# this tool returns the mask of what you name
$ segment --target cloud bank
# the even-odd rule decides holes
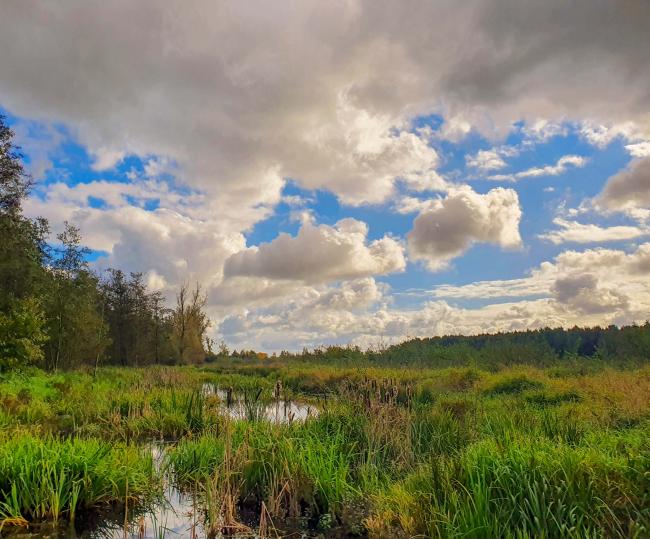
[[[187,279],[200,279],[210,291],[209,302],[225,337],[277,344],[278,332],[294,347],[322,338],[367,341],[382,335],[422,334],[637,319],[648,291],[630,276],[636,288],[583,266],[577,276],[559,275],[571,257],[602,263],[639,257],[648,244],[613,249],[557,252],[564,245],[638,240],[645,235],[650,203],[650,107],[649,2],[476,0],[378,4],[369,0],[228,3],[132,1],[51,3],[9,0],[0,4],[0,47],[9,54],[0,55],[0,106],[21,120],[19,134],[30,157],[29,169],[42,183],[26,208],[29,214],[76,222],[90,246],[105,253],[97,264],[147,272],[153,284],[168,291]],[[561,153],[541,154],[521,168],[511,165],[518,152],[568,136],[570,125],[591,146],[602,150],[618,139],[634,161],[589,194],[592,214],[622,215],[639,226],[556,220],[553,230],[532,230],[531,222],[547,199],[524,193],[550,176],[586,173],[587,154],[572,148]],[[545,260],[527,277],[466,283],[437,288],[436,275],[456,265],[475,243],[495,246],[494,252],[532,247],[542,234]],[[410,309],[396,305],[387,283],[426,267],[435,298]],[[252,231],[273,219],[283,203],[310,216],[294,236],[282,232],[266,243],[251,245]],[[90,172],[109,176],[135,156],[145,165],[118,181],[68,176],[67,162],[79,157],[67,147],[72,140],[91,158]],[[459,301],[470,290],[488,300],[509,289],[516,301],[471,308],[449,303],[437,295],[442,289]],[[321,215],[298,195],[286,195],[288,184],[310,194],[329,193],[341,208],[336,215]],[[506,188],[469,188],[464,178],[483,179],[514,182]],[[624,263],[626,275],[642,275],[645,261]],[[385,222],[365,223],[370,209],[387,214]],[[506,139],[515,132],[525,139],[517,149]]]

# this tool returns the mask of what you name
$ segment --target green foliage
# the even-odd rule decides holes
[[[43,359],[42,346],[48,338],[44,330],[45,321],[43,313],[38,301],[32,298],[22,300],[16,300],[7,314],[0,312],[0,372],[20,366],[25,366],[39,363]]]
[[[542,407],[551,406],[556,406],[565,403],[573,403],[578,402],[583,399],[576,391],[569,391],[568,392],[564,392],[549,394],[545,392],[538,392],[526,396],[526,401],[534,405]]]
[[[207,479],[217,470],[224,457],[225,444],[223,438],[212,435],[204,435],[198,438],[185,438],[178,443],[173,450],[168,453],[167,462],[173,469],[176,476],[180,481],[185,483]]]
[[[365,352],[356,347],[329,346],[310,350],[304,349],[299,355],[283,351],[279,357],[284,361],[307,361],[349,366],[364,362],[369,365],[388,366],[416,366],[421,368],[478,367],[482,369],[495,371],[517,365],[534,365],[562,369],[592,371],[614,364],[620,366],[637,366],[647,363],[650,353],[650,321],[641,326],[635,325],[622,327],[610,326],[606,328],[596,327],[551,328],[469,336],[454,335],[426,338],[415,338],[376,351],[370,350]],[[246,353],[248,359],[254,358],[254,353]],[[233,352],[232,356],[245,357],[241,352],[237,354]]]
[[[197,363],[205,360],[204,336],[209,323],[204,311],[205,299],[198,286],[191,294],[183,286],[180,293],[187,301],[180,310],[171,311],[165,307],[161,293],[148,291],[141,273],[132,273],[128,278],[120,270],[110,270],[104,282],[90,270],[86,261],[89,250],[85,248],[78,228],[66,222],[54,245],[48,245],[49,224],[44,218],[30,219],[22,215],[22,203],[32,188],[31,178],[25,173],[20,152],[13,142],[14,135],[0,114],[0,243],[0,322],[5,333],[0,368],[6,368],[44,357],[44,364],[49,370],[68,369],[84,365],[96,366],[105,361],[125,365],[139,365],[155,363]],[[33,308],[20,304],[36,300],[43,309],[45,324],[29,324],[25,313]],[[35,330],[33,335],[24,334],[31,326]],[[47,339],[41,337],[41,329],[45,332]],[[23,318],[12,321],[12,317]]]

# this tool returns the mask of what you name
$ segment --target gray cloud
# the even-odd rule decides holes
[[[435,271],[444,267],[450,260],[466,251],[473,243],[480,242],[493,243],[505,248],[514,248],[522,244],[518,229],[521,216],[521,211],[517,194],[513,189],[495,188],[483,196],[467,187],[453,190],[444,198],[433,201],[430,207],[423,210],[415,219],[412,230],[407,234],[410,257],[416,260],[423,260],[431,270]]]
[[[629,297],[614,289],[601,286],[597,277],[589,272],[583,274],[567,276],[556,280],[553,287],[554,296],[558,302],[571,308],[574,312],[590,314],[597,314],[615,311],[624,311],[629,307],[630,301]]]
[[[418,113],[443,112],[450,121],[462,117],[481,130],[498,132],[508,128],[513,120],[566,117],[612,122],[632,121],[649,128],[650,62],[646,49],[650,7],[646,1],[631,1],[621,5],[603,1],[525,3],[517,1],[445,1],[415,6],[357,1],[343,3],[285,2],[270,9],[266,2],[231,5],[209,2],[187,5],[181,2],[70,2],[63,5],[9,0],[0,6],[0,47],[13,52],[0,57],[0,100],[15,113],[66,123],[98,154],[99,165],[118,159],[122,152],[170,156],[182,166],[186,182],[210,192],[220,211],[228,216],[235,205],[273,204],[278,200],[282,175],[297,178],[308,187],[327,187],[348,202],[381,201],[390,195],[395,177],[405,176],[414,187],[435,186],[436,155],[421,138],[407,130],[410,119]]]
[[[601,194],[597,197],[596,204],[608,210],[623,211],[647,210],[650,206],[650,157],[645,157],[632,162],[628,168],[611,177],[607,182]]]
[[[148,169],[153,175],[172,163],[178,183],[190,188],[193,204],[184,204],[170,192],[160,194],[160,208],[154,212],[122,202],[134,187],[121,194],[101,186],[102,195],[114,201],[105,208],[90,208],[82,187],[67,193],[61,184],[48,187],[41,200],[30,201],[29,212],[76,220],[95,247],[108,249],[110,264],[147,270],[159,281],[174,284],[194,273],[234,305],[252,291],[266,299],[298,295],[306,303],[313,293],[313,282],[362,277],[399,267],[395,249],[387,266],[366,240],[356,243],[365,262],[358,266],[341,256],[321,273],[306,261],[292,267],[273,256],[247,250],[228,263],[230,290],[221,287],[225,260],[246,248],[243,233],[272,213],[288,176],[307,189],[327,189],[347,204],[383,203],[395,194],[395,183],[402,180],[407,191],[450,191],[446,199],[418,205],[421,194],[405,200],[404,211],[420,211],[408,240],[410,253],[436,270],[478,240],[510,248],[519,245],[520,210],[515,191],[497,189],[485,195],[451,186],[436,172],[441,157],[431,145],[432,132],[413,129],[412,120],[420,114],[441,113],[445,121],[437,137],[459,139],[475,128],[488,137],[500,137],[521,119],[542,140],[560,131],[564,119],[586,124],[585,138],[598,145],[630,132],[650,136],[650,57],[647,53],[650,3],[642,0],[619,2],[596,0],[525,2],[518,0],[448,0],[416,4],[362,0],[344,2],[290,1],[270,4],[260,1],[232,3],[141,0],[48,2],[9,0],[0,3],[0,49],[0,102],[10,113],[65,127],[86,146],[98,169],[112,166],[129,153],[156,160]],[[467,331],[488,327],[485,317],[504,316],[509,327],[541,320],[568,320],[548,301],[467,314],[435,301],[421,317],[380,308],[366,320],[342,313],[338,322],[328,315],[333,327],[354,327],[355,335],[375,335],[367,323],[395,335],[405,328],[448,328],[436,317],[467,318]],[[601,200],[607,209],[641,210],[649,204],[639,164],[607,186]],[[39,171],[51,165],[46,149],[38,155]],[[352,257],[358,252],[343,240],[340,251]],[[282,236],[275,248],[295,245]],[[293,337],[310,336],[307,328]],[[271,317],[258,322],[270,328]]]

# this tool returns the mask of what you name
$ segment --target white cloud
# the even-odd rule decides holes
[[[506,163],[505,162],[496,150],[481,150],[473,156],[467,156],[466,161],[468,167],[478,169],[482,171],[497,170],[505,167]]]
[[[638,226],[617,226],[603,227],[592,224],[585,224],[574,221],[558,218],[553,219],[553,223],[560,228],[540,235],[539,238],[550,242],[557,245],[565,243],[597,243],[630,240],[650,235],[650,228]]]
[[[622,323],[643,320],[650,305],[650,243],[645,243],[629,254],[624,251],[600,248],[583,251],[566,251],[558,255],[553,262],[544,262],[527,277],[522,279],[477,282],[461,286],[444,285],[435,288],[430,292],[434,298],[463,299],[513,298],[542,297],[554,300],[556,314],[565,320],[564,325],[576,324],[585,325],[602,323],[603,319]],[[597,315],[580,320],[586,315]],[[608,317],[597,317],[606,313]]]
[[[537,296],[547,296],[553,281],[552,277],[534,272],[535,278],[528,278],[501,280],[481,281],[458,286],[452,285],[440,285],[428,292],[433,298],[456,299],[484,299],[523,298]]]
[[[340,221],[333,226],[323,225],[316,226],[309,222],[305,222],[295,237],[285,234],[281,234],[271,242],[233,254],[225,263],[224,271],[225,277],[257,277],[278,280],[295,280],[310,284],[381,274],[386,274],[404,270],[405,266],[403,248],[399,242],[389,236],[367,243],[368,226],[364,223],[351,218],[347,218]]]
[[[92,168],[96,171],[105,171],[113,168],[123,160],[126,155],[126,152],[122,150],[117,150],[110,148],[100,147],[93,150],[93,161]]]
[[[579,1],[562,6],[562,17],[555,2],[445,0],[413,6],[395,2],[380,7],[367,0],[328,4],[311,0],[270,5],[259,1],[225,4],[206,1],[193,3],[119,0],[95,3],[0,2],[0,48],[11,53],[0,55],[0,95],[3,108],[18,116],[64,126],[95,159],[95,169],[112,169],[128,154],[148,160],[145,174],[157,179],[171,162],[179,189],[128,174],[134,185],[112,187],[99,181],[72,188],[55,182],[30,201],[30,213],[77,221],[92,246],[108,250],[108,263],[155,273],[171,287],[194,273],[216,290],[220,286],[225,259],[246,248],[243,233],[272,214],[288,177],[304,188],[327,190],[349,205],[392,202],[398,181],[404,185],[401,211],[420,211],[410,238],[412,254],[437,269],[476,242],[488,241],[509,248],[520,244],[518,228],[521,212],[515,191],[497,189],[485,195],[452,186],[437,173],[442,158],[434,147],[441,139],[460,140],[474,130],[498,142],[521,121],[528,141],[547,141],[573,122],[584,127],[582,136],[601,147],[617,137],[625,138],[632,153],[645,151],[639,143],[650,138],[650,56],[646,53],[650,12],[648,2],[618,3]],[[557,310],[555,298],[516,305],[492,306],[476,313],[432,301],[421,314],[378,307],[368,318],[330,311],[322,319],[360,339],[414,329],[418,331],[462,328],[473,331],[499,323],[503,328],[571,319]],[[278,298],[312,294],[314,286],[303,279],[283,280],[276,276],[230,276],[230,282],[247,279],[251,298],[260,292]],[[625,188],[612,178],[601,200],[604,208],[638,213],[648,206],[642,184],[628,177]],[[366,274],[349,262],[327,267],[323,280],[347,275],[368,278],[380,266],[366,237],[353,244],[364,248]],[[529,177],[557,174],[584,163],[577,157],[522,172]],[[440,130],[414,129],[418,115],[441,114],[444,120]],[[247,312],[247,324],[266,324],[287,311],[279,308],[259,319]],[[297,322],[291,339],[315,339],[318,333]],[[427,191],[450,192],[439,201],[421,201]],[[44,150],[38,171],[51,166],[51,154]],[[351,232],[332,228],[331,236],[351,237]],[[106,207],[94,207],[88,196],[102,199]],[[286,276],[307,275],[288,266]],[[146,203],[159,206],[146,212]],[[447,236],[435,233],[438,224]]]
[[[581,136],[591,144],[601,149],[603,149],[616,139],[620,138],[628,140],[633,140],[642,137],[639,126],[632,121],[606,125],[596,123],[596,122],[587,120],[582,123],[580,130]]]
[[[30,215],[41,215],[49,219],[53,226],[53,234],[58,232],[64,219],[77,224],[84,231],[84,243],[93,249],[108,252],[98,262],[99,268],[118,267],[128,271],[143,271],[149,275],[156,288],[170,288],[188,279],[197,279],[208,285],[221,281],[223,262],[233,253],[245,247],[244,235],[231,231],[218,220],[204,218],[210,211],[203,196],[182,194],[173,190],[167,183],[146,180],[128,184],[100,181],[69,186],[60,182],[49,186],[42,198],[38,196],[27,199],[24,210]],[[160,200],[160,207],[152,211],[145,209],[144,204]]]
[[[638,143],[629,144],[625,146],[626,150],[634,157],[650,157],[650,141],[636,142]]]
[[[522,178],[544,176],[555,176],[564,173],[570,166],[578,168],[584,167],[587,162],[587,159],[581,156],[575,155],[567,155],[558,159],[557,163],[554,165],[549,165],[539,168],[533,168],[517,173],[517,177]]]
[[[565,122],[561,120],[550,120],[542,118],[537,118],[535,120],[528,122],[523,126],[522,131],[526,138],[525,137],[526,144],[531,144],[544,143],[555,137],[564,136],[568,133],[568,128]]]
[[[365,346],[399,341],[408,337],[450,334],[471,334],[532,328],[619,323],[644,322],[650,309],[650,242],[629,253],[619,250],[599,249],[563,252],[552,261],[543,263],[524,278],[509,280],[477,282],[462,286],[439,286],[430,291],[433,299],[416,308],[404,309],[390,305],[390,290],[367,278],[333,287],[311,287],[295,290],[279,300],[269,300],[262,307],[244,308],[237,314],[231,314],[220,327],[223,336],[235,346],[256,346],[271,350],[296,349],[295,343],[313,346],[335,342],[341,343],[350,342]],[[465,308],[450,304],[447,300],[508,300],[498,301],[481,307]]]
[[[21,148],[21,153],[29,157],[29,161],[26,165],[26,170],[32,177],[37,182],[45,179],[45,174],[53,168],[53,157],[61,153],[60,147],[65,138],[63,133],[58,129],[51,125],[32,122],[19,121],[11,127],[15,133],[17,145]]]
[[[144,165],[144,173],[145,177],[153,179],[163,176],[174,176],[178,172],[176,164],[166,157],[154,157],[149,158]]]
[[[270,8],[265,2],[226,7],[210,2],[200,2],[190,10],[173,3],[119,1],[97,4],[74,2],[55,7],[47,4],[3,3],[0,15],[4,23],[0,46],[16,53],[0,58],[3,75],[0,87],[4,105],[20,115],[64,122],[99,156],[98,167],[119,161],[122,152],[166,156],[178,163],[188,184],[208,191],[219,208],[276,203],[282,181],[259,188],[262,176],[270,170],[298,179],[308,187],[328,188],[350,203],[385,201],[395,177],[405,176],[415,189],[440,184],[431,169],[437,163],[435,154],[421,137],[409,131],[410,120],[416,115],[440,112],[446,117],[445,130],[453,125],[465,134],[472,127],[486,133],[503,133],[522,118],[542,134],[561,119],[592,119],[595,125],[617,125],[633,121],[639,130],[649,130],[650,116],[647,106],[649,61],[644,49],[650,10],[643,2],[623,10],[614,5],[579,2],[564,7],[560,21],[552,4],[529,5],[514,1],[435,2],[411,9],[399,3],[381,9],[366,1],[327,4],[308,1]]]
[[[573,167],[580,168],[585,166],[587,162],[587,158],[577,155],[566,155],[559,158],[555,165],[548,165],[541,167],[533,167],[516,173],[495,175],[488,176],[487,179],[497,181],[509,181],[513,182],[522,179],[534,177],[549,176],[557,176],[562,174],[567,171],[569,167]]]
[[[290,301],[294,297],[311,298],[325,293],[327,282],[342,281],[336,293],[326,293],[319,301],[326,302],[332,309],[336,304],[342,309],[352,308],[353,301],[348,301],[353,290],[356,297],[363,291],[375,290],[375,283],[371,276],[400,272],[405,269],[406,263],[401,243],[389,236],[370,242],[367,241],[368,228],[365,223],[347,217],[332,226],[315,224],[312,220],[304,220],[297,236],[282,234],[269,243],[239,251],[231,255],[224,263],[224,279],[210,290],[209,297],[216,317],[224,317],[234,308],[260,308],[276,301]]]
[[[396,201],[393,207],[394,211],[400,214],[405,214],[418,213],[431,208],[435,201],[435,199],[425,199],[423,200],[416,197],[408,196],[401,196]]]
[[[521,246],[521,238],[519,234],[519,222],[521,218],[521,211],[517,194],[514,190],[500,188],[494,189],[483,195],[477,193],[468,187],[451,189],[445,198],[432,201],[430,207],[422,211],[416,218],[412,230],[407,234],[409,253],[412,259],[425,261],[428,268],[433,272],[446,267],[450,260],[460,255],[477,242],[485,242],[495,244],[505,248],[515,248]]]

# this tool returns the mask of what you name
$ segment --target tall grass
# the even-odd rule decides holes
[[[549,370],[531,366],[484,370],[469,366],[438,369],[389,368],[363,364],[240,363],[214,368],[100,369],[96,378],[82,372],[49,375],[36,371],[0,380],[0,511],[6,524],[46,519],[72,520],[82,511],[104,503],[145,497],[168,468],[176,480],[197,492],[213,531],[240,529],[240,510],[254,511],[277,523],[293,518],[322,532],[368,534],[375,537],[650,537],[650,368],[624,370],[583,368],[575,372],[556,366]],[[303,422],[277,423],[264,418],[271,395],[288,394],[319,409],[319,414]],[[232,415],[218,397],[201,391],[204,383],[233,388],[244,413]],[[152,467],[145,443],[161,437],[172,439],[166,458],[168,465],[158,470]]]
[[[417,469],[404,480],[388,489],[380,498],[376,513],[368,521],[370,529],[379,535],[400,527],[410,534],[422,534],[431,537],[643,537],[647,535],[650,523],[648,468],[650,455],[641,447],[627,456],[618,455],[601,446],[586,446],[580,448],[522,437],[515,444],[501,445],[496,440],[486,440],[467,449],[457,458],[437,459]],[[626,436],[620,435],[619,440],[624,443]]]
[[[27,435],[5,441],[0,447],[0,523],[22,525],[28,522],[49,519],[56,522],[62,519],[74,521],[77,512],[102,504],[142,499],[155,494],[157,485],[151,455],[136,446],[120,444],[110,444],[96,440],[37,438]]]
[[[348,507],[361,507],[355,517],[372,536],[481,537],[643,537],[650,528],[650,425],[646,423],[634,429],[607,431],[580,420],[573,408],[558,409],[526,405],[522,397],[517,413],[509,413],[512,398],[508,392],[503,400],[490,401],[487,408],[471,400],[446,397],[429,406],[419,405],[408,408],[397,400],[387,402],[381,396],[366,409],[353,402],[337,405],[297,426],[239,422],[234,427],[232,453],[238,456],[227,463],[231,475],[237,477],[236,504],[262,504],[273,518],[306,515],[316,527],[325,521],[334,526],[351,526]],[[185,440],[171,453],[180,478],[202,479],[183,470],[202,470],[205,478],[215,477],[223,465],[224,453],[217,439]]]

